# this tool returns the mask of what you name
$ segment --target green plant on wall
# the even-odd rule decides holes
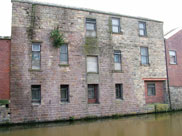
[[[58,28],[57,26],[57,28],[51,31],[51,36],[50,37],[53,41],[53,46],[57,48],[58,48],[65,43],[64,40],[63,35]]]
[[[97,38],[95,37],[86,37],[84,46],[84,50],[86,54],[88,54],[92,53],[96,51],[98,47],[97,42]]]

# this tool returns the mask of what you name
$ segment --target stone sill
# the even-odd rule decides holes
[[[28,71],[33,72],[42,72],[42,70],[40,69],[30,69],[32,68],[28,69]]]
[[[32,102],[32,106],[40,106],[41,104],[42,103],[38,103]]]
[[[118,33],[114,32],[111,32],[111,34],[118,35],[123,35],[123,32],[122,31]]]
[[[149,67],[150,66],[150,62],[149,64],[140,64],[140,66]]]
[[[171,65],[177,65],[177,63],[168,63]]]
[[[141,36],[143,35],[138,35],[139,37],[144,38],[148,38],[148,36],[147,35]]]
[[[60,104],[63,105],[70,104],[69,100],[67,103],[66,101],[64,102],[61,101]]]
[[[112,70],[112,73],[124,73],[123,70]]]
[[[63,67],[69,67],[69,64],[58,64],[58,66]]]
[[[94,72],[87,72],[87,74],[98,74],[100,73]]]

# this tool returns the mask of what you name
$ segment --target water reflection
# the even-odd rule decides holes
[[[61,123],[31,126],[21,127],[0,128],[0,136],[181,136],[182,134],[182,112],[177,112],[175,113],[171,113],[152,115],[145,115],[134,117],[123,118],[117,119],[112,119],[102,120],[91,122],[77,122],[72,124],[66,123]]]

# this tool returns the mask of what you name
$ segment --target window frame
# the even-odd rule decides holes
[[[119,83],[115,84],[115,87],[116,99],[120,99],[123,100],[123,84],[122,83]],[[120,92],[120,96],[116,95],[118,94],[118,90]],[[119,90],[118,89],[117,86],[119,86]]]
[[[60,87],[60,101],[64,103],[67,102],[67,104],[70,100],[69,95],[69,85],[67,84],[61,84]],[[63,99],[61,93],[62,95],[62,91],[64,91],[61,89],[65,88],[64,89],[66,88],[67,90],[66,91],[66,95],[68,97]],[[64,86],[65,87],[63,87],[63,86]]]
[[[169,50],[169,64],[173,65],[177,65],[177,52],[174,50]],[[171,57],[170,52],[174,52],[175,54],[175,62],[173,63],[171,63]]]
[[[149,48],[147,47],[141,46],[140,49],[140,56],[141,62],[140,60],[141,65],[150,65],[149,60]],[[142,54],[142,48],[148,49],[147,50],[147,56],[143,55]],[[146,64],[142,63],[142,57],[146,57],[147,59],[147,63]]]
[[[32,54],[31,59],[31,69],[34,70],[40,70],[41,68],[41,43],[37,42],[33,42],[31,48],[31,56]],[[33,62],[32,64],[33,60],[33,54],[34,52],[38,52],[39,54],[40,59],[39,60],[39,69],[37,69],[33,68]],[[38,44],[40,49],[40,51],[33,51],[33,44]]]
[[[98,104],[99,102],[99,84],[87,84],[87,88],[88,98],[87,96],[88,100],[88,104]],[[92,86],[94,90],[94,98],[89,98],[89,86]]]
[[[61,53],[61,47],[59,49],[59,57],[60,55],[59,60],[60,65],[69,65],[69,49],[68,51],[69,47],[67,43],[66,43],[61,46],[65,45],[66,45],[67,49],[67,52],[65,53]],[[67,60],[68,61],[61,61],[61,54],[66,54]],[[66,62],[67,63],[62,63],[62,62]]]
[[[98,63],[99,59],[97,55],[87,55],[86,60],[86,67],[87,65],[86,70],[88,74],[91,73],[99,74],[99,61]],[[88,72],[88,63],[87,58],[90,57],[96,57],[97,63],[97,72]]]
[[[35,85],[31,85],[31,102],[34,103],[40,104],[41,102],[41,85]],[[39,90],[39,99],[33,99],[33,91],[36,91],[32,89],[34,88],[35,89],[36,88],[37,90],[39,88],[38,92]],[[35,87],[37,86],[37,88]]]
[[[95,18],[85,18],[85,30],[86,30],[86,37],[97,37],[97,22]],[[94,25],[94,30],[89,30],[87,29],[87,24],[93,24]],[[95,32],[95,36],[90,36],[90,35],[87,35],[87,32]],[[91,20],[93,20],[91,21]],[[93,21],[93,22],[92,21]],[[94,22],[95,21],[95,22]]]
[[[112,33],[117,33],[115,34],[120,33],[121,33],[121,29],[120,18],[115,17],[111,17],[112,30]],[[118,20],[118,25],[113,25],[112,20]],[[118,27],[118,32],[113,32],[113,26]]]
[[[156,96],[156,83],[154,82],[148,82],[147,85],[147,96],[151,96]],[[148,88],[149,85],[154,85],[154,92],[152,91],[151,95],[149,95],[149,91],[148,93],[149,88],[148,90],[149,86]]]
[[[117,71],[122,71],[122,57],[121,50],[114,50],[114,70]],[[116,62],[115,59],[115,55],[119,55],[120,62]],[[115,69],[115,64],[120,64],[120,70]],[[117,52],[118,52],[118,53],[117,54]]]
[[[139,36],[144,37],[148,36],[147,35],[147,28],[146,24],[147,26],[146,22],[142,21],[138,21],[138,24]],[[141,35],[140,33],[140,30],[143,30],[144,34],[145,35]],[[144,28],[140,28],[140,24],[143,24],[144,26]]]

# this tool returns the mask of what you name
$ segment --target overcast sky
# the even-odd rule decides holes
[[[35,1],[56,3],[59,4],[69,6],[79,7],[86,8],[94,9],[104,11],[113,12],[122,14],[127,15],[144,17],[159,20],[164,22],[164,31],[165,33],[174,28],[181,27],[182,25],[182,0],[33,0]],[[11,34],[11,4],[11,0],[0,0],[0,18],[1,16],[0,25],[0,36],[10,36]]]

